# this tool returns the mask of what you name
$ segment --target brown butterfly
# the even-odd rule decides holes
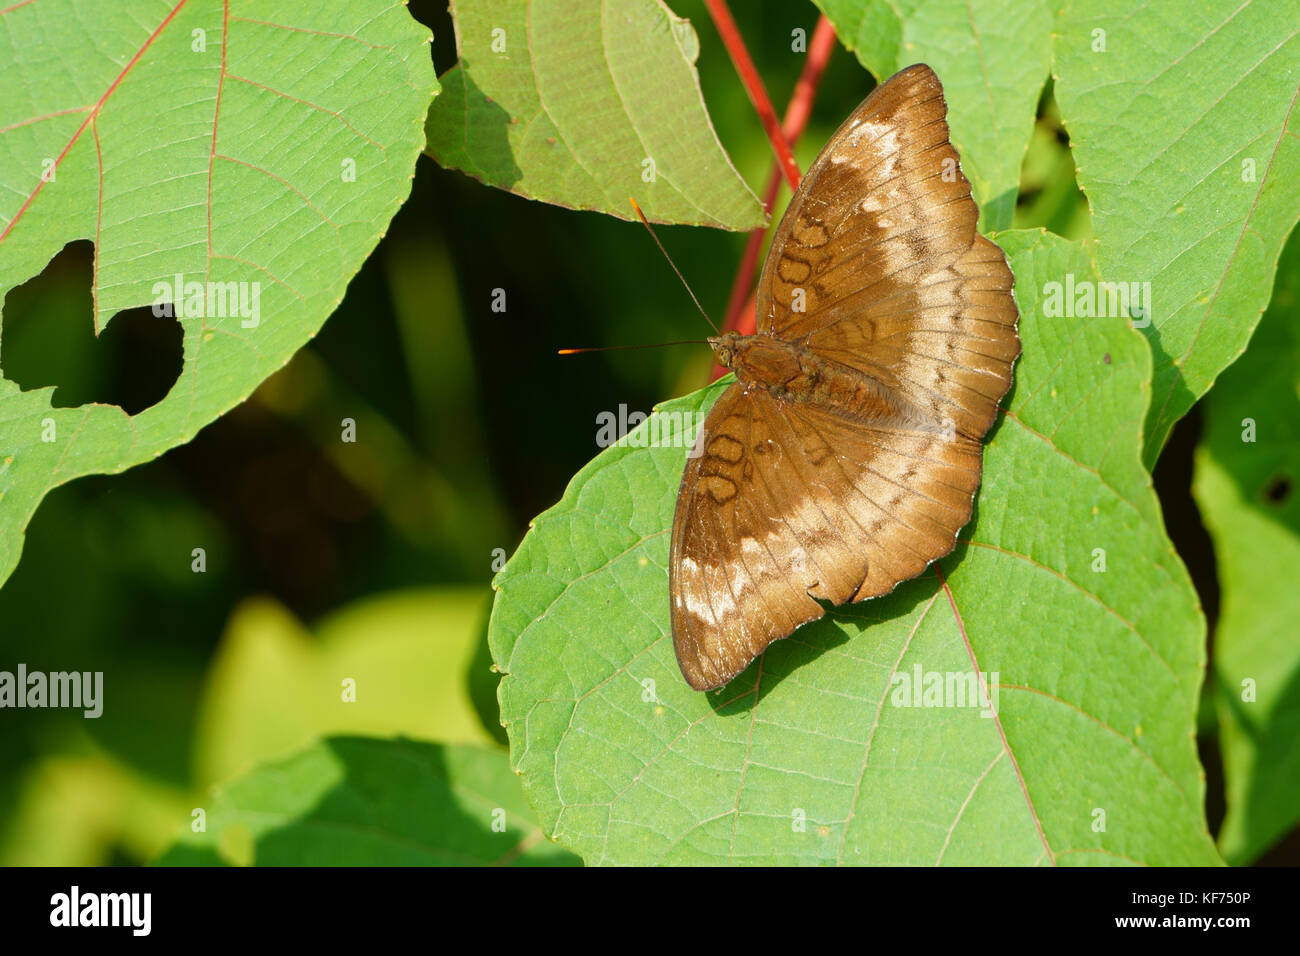
[[[809,170],[777,228],[758,285],[756,335],[725,334],[708,339],[720,364],[736,372],[737,381],[713,405],[683,476],[673,521],[670,571],[672,630],[676,657],[688,684],[701,691],[722,686],[746,668],[769,644],[825,613],[820,601],[838,605],[884,595],[953,549],[959,530],[968,522],[981,475],[982,441],[1008,388],[1020,348],[1012,273],[1000,248],[976,232],[978,209],[950,141],[942,85],[930,67],[919,63],[900,72],[874,90],[833,135]]]

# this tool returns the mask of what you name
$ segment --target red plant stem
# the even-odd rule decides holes
[[[734,278],[724,316],[723,329],[740,331],[744,334],[752,334],[755,329],[755,319],[752,306],[746,311],[746,298],[750,293],[767,229],[764,225],[751,231],[737,272]],[[782,179],[779,169],[773,165],[763,197],[764,209],[769,215],[773,209]]]
[[[725,0],[705,0],[706,6],[725,45],[744,86],[765,128],[781,168],[792,189],[798,189],[801,175],[768,95],[731,14]]]
[[[792,148],[797,142],[806,125],[821,77],[835,44],[834,30],[828,18],[822,15],[817,23],[801,76],[795,86],[782,126],[783,135]],[[736,329],[748,334],[753,332],[753,321],[751,316],[748,330],[742,328],[744,313],[740,311],[754,276],[766,229],[761,227],[752,231],[730,294],[724,321],[724,329]],[[779,165],[773,167],[764,194],[764,212],[771,213],[780,186],[781,172]]]
[[[816,25],[802,72],[795,86],[782,123],[782,134],[790,149],[796,144],[806,125],[821,77],[837,41],[832,24],[823,14]],[[723,329],[752,334],[756,330],[755,293],[751,290],[767,227],[759,227],[750,233],[743,256],[732,286],[725,314]],[[765,212],[771,213],[783,178],[781,164],[777,161],[770,172],[763,199]],[[715,380],[727,371],[715,363],[709,380]]]

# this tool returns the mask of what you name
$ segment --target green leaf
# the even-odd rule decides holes
[[[934,68],[944,84],[952,140],[961,153],[962,168],[981,207],[981,229],[1000,230],[1011,226],[1024,156],[1030,140],[1040,91],[1049,73],[1052,19],[1044,4],[1035,0],[941,0],[814,0],[833,23],[841,40],[880,81],[912,63],[925,62]]]
[[[1172,427],[1245,347],[1267,301],[1282,243],[1300,215],[1300,148],[1295,112],[1300,76],[1300,6],[1293,0],[1272,4],[1218,0],[1196,4],[1134,4],[1128,0],[1091,0],[1069,4],[1058,20],[1055,46],[1056,96],[1074,147],[1080,185],[1092,204],[1097,266],[1103,281],[1151,283],[1150,324],[1144,330],[1155,356],[1152,404],[1147,417],[1145,461],[1152,466]]]
[[[748,230],[766,221],[761,205],[730,163],[710,123],[694,68],[699,42],[689,22],[678,18],[659,0],[543,0],[482,0],[453,6],[460,63],[441,77],[445,92],[427,116],[428,153],[441,165],[461,170],[484,182],[522,196],[572,208],[597,210],[624,219],[635,219],[628,197],[636,198],[650,220]]]
[[[252,766],[328,734],[351,733],[374,735],[401,733],[452,743],[488,743],[492,739],[476,713],[466,681],[481,630],[485,606],[481,590],[448,588],[388,594],[351,603],[307,630],[289,611],[267,597],[246,601],[233,612],[211,666],[197,713],[194,749],[196,778],[202,786],[226,780]],[[344,697],[349,688],[356,698]]]
[[[94,328],[100,332],[119,311],[149,306],[163,297],[160,282],[240,283],[247,307],[243,315],[215,298],[209,310],[198,297],[180,321],[185,367],[164,400],[132,417],[113,405],[52,408],[53,387],[23,392],[9,379],[0,380],[0,582],[19,559],[23,530],[42,497],[53,487],[82,475],[121,471],[176,446],[243,399],[315,334],[407,195],[422,140],[422,121],[436,85],[428,55],[429,33],[392,0],[320,5],[247,0],[238,3],[111,0],[91,4],[45,0],[6,11],[0,53],[13,75],[0,92],[0,291],[6,292],[37,274],[65,244],[81,238],[95,241]]]
[[[280,761],[262,766],[215,793],[206,810],[205,832],[190,831],[157,862],[162,865],[207,865],[229,863],[302,866],[475,865],[569,865],[577,862],[571,855],[548,843],[526,806],[504,753],[471,747],[453,747],[404,739],[382,740],[359,737],[333,737]]]
[[[1300,593],[1294,585],[1295,569],[1300,563],[1300,235],[1294,235],[1285,250],[1273,301],[1244,356],[1231,366],[1207,401],[1207,426],[1197,453],[1194,492],[1214,543],[1222,600],[1214,641],[1214,670],[1228,810],[1219,837],[1220,850],[1231,864],[1248,864],[1300,821],[1300,748],[1300,642],[1296,638],[1296,622],[1300,617]]]
[[[770,647],[761,661],[715,696],[692,692],[679,674],[670,642],[667,567],[671,521],[685,454],[682,448],[633,446],[670,414],[708,409],[727,381],[665,405],[623,444],[605,450],[575,477],[560,503],[540,517],[500,576],[489,632],[493,658],[504,674],[499,694],[514,763],[547,831],[592,863],[1093,863],[1208,864],[1218,859],[1206,828],[1193,728],[1203,666],[1203,624],[1189,579],[1163,530],[1158,503],[1139,457],[1150,370],[1148,347],[1123,319],[1050,319],[1036,305],[1038,290],[1068,272],[1091,272],[1083,247],[1041,232],[1001,236],[1017,278],[1023,346],[1011,408],[988,444],[976,516],[953,555],[886,598],[843,608]],[[913,707],[900,691],[918,667],[947,681],[985,672],[999,700],[995,720],[976,707]]]

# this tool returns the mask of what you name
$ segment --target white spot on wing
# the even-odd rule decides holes
[[[873,151],[882,158],[879,167],[873,175],[885,179],[894,174],[901,145],[899,131],[894,125],[867,120],[858,120],[851,123],[842,141],[832,152],[829,157],[831,164],[838,165],[851,161],[859,155],[864,142],[871,142]],[[863,205],[864,211],[872,211]]]

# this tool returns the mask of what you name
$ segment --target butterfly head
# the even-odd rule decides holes
[[[729,331],[717,336],[706,339],[712,348],[719,365],[728,369],[734,370],[743,337],[739,332]]]

